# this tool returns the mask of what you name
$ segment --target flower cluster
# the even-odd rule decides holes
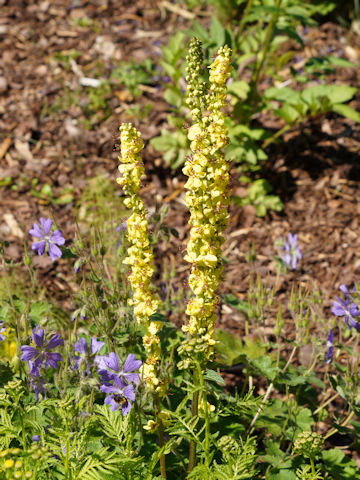
[[[54,334],[45,345],[45,331],[36,326],[32,332],[33,345],[25,345],[21,347],[22,354],[20,359],[23,361],[28,361],[30,370],[30,381],[36,394],[37,399],[40,392],[42,392],[45,381],[40,378],[40,371],[41,367],[48,368],[49,366],[55,369],[58,369],[58,363],[62,361],[62,354],[51,351],[64,343],[58,334]]]
[[[360,331],[360,321],[357,321],[357,319],[360,315],[360,311],[356,303],[356,299],[354,295],[358,292],[355,286],[351,291],[342,283],[339,288],[344,295],[344,299],[337,297],[337,300],[333,302],[333,306],[331,311],[335,316],[340,317],[344,317],[345,322],[349,330],[353,328]],[[328,364],[332,362],[334,355],[334,345],[335,337],[333,331],[329,330],[326,346],[327,346],[327,351],[325,355],[326,361]]]
[[[148,234],[148,224],[145,206],[138,194],[141,186],[141,178],[144,173],[144,167],[139,153],[144,145],[139,132],[130,124],[122,124],[120,128],[121,154],[119,170],[122,175],[116,180],[122,186],[127,198],[123,201],[125,205],[132,210],[132,214],[127,221],[127,237],[130,244],[128,251],[128,256],[124,259],[124,263],[129,265],[131,269],[129,277],[133,292],[133,298],[129,301],[134,307],[134,312],[138,322],[145,326],[146,332],[143,338],[143,343],[147,353],[147,359],[142,370],[144,378],[151,390],[155,390],[162,396],[166,391],[166,383],[160,380],[157,369],[160,355],[160,340],[157,334],[162,326],[161,322],[151,320],[151,316],[157,311],[160,301],[150,288],[151,279],[154,272],[153,253]]]
[[[89,375],[91,371],[91,367],[94,360],[94,356],[99,352],[104,345],[104,342],[98,340],[94,337],[91,338],[90,345],[90,349],[85,338],[82,337],[75,343],[74,348],[75,352],[79,355],[75,355],[73,359],[74,361],[74,368],[79,370],[83,362],[87,360],[86,364],[85,369],[86,374]]]
[[[139,375],[133,371],[140,369],[142,361],[136,359],[134,354],[129,354],[124,363],[123,369],[121,370],[118,357],[113,351],[107,356],[98,356],[94,359],[98,366],[98,372],[100,375],[102,383],[100,390],[105,393],[108,394],[105,399],[105,404],[111,405],[111,410],[115,411],[121,406],[123,415],[127,415],[131,411],[132,404],[135,400],[135,392],[133,384],[138,385],[139,381]]]
[[[350,292],[345,285],[341,285],[340,288],[344,295],[344,300],[337,296],[337,301],[334,301],[333,304],[332,313],[336,316],[340,317],[344,317],[346,325],[347,324],[349,331],[352,327],[359,331],[360,327],[360,323],[354,319],[359,316],[360,312],[357,306],[354,302],[351,293],[354,293],[355,293],[356,289],[354,289]]]
[[[32,243],[32,250],[37,250],[38,255],[43,255],[46,250],[53,261],[62,256],[62,250],[56,245],[63,245],[65,241],[60,230],[56,230],[51,233],[53,223],[51,219],[40,218],[40,226],[34,222],[33,228],[29,232],[32,236],[39,239],[39,241]]]
[[[284,241],[280,249],[284,252],[280,255],[282,259],[285,263],[291,270],[295,270],[297,265],[298,260],[302,260],[302,256],[298,242],[298,236],[295,234],[289,233],[288,237],[288,241]]]
[[[185,185],[187,191],[185,201],[190,211],[190,220],[191,230],[185,260],[192,265],[189,281],[189,285],[195,296],[189,302],[186,313],[190,316],[189,323],[182,328],[190,337],[185,344],[181,346],[179,352],[188,357],[179,364],[183,369],[190,365],[195,340],[201,358],[205,360],[211,358],[214,342],[213,335],[216,318],[215,309],[218,301],[216,291],[222,275],[221,246],[224,241],[222,233],[228,223],[228,186],[229,178],[228,165],[224,158],[223,148],[228,142],[227,131],[225,125],[225,114],[221,111],[225,104],[226,92],[226,82],[231,72],[231,50],[226,46],[219,50],[216,58],[210,67],[210,85],[206,99],[206,109],[200,117],[197,111],[192,111],[194,124],[188,129],[188,136],[192,153],[185,163],[183,173],[189,177]],[[191,70],[198,72],[196,64],[202,56],[196,51],[202,47],[200,43],[192,44],[190,52],[194,52]],[[190,85],[188,96],[203,94],[202,89],[196,89]],[[196,96],[189,104],[195,104]],[[198,104],[201,105],[200,98]]]

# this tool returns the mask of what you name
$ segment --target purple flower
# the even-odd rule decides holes
[[[100,387],[101,391],[108,394],[103,402],[106,404],[111,405],[111,410],[114,411],[118,409],[121,404],[121,406],[123,415],[127,415],[130,411],[132,406],[132,403],[135,399],[135,395],[134,388],[132,384],[127,385],[123,379],[119,377],[114,376],[112,380],[113,384],[105,384]]]
[[[339,297],[337,297],[337,301],[333,301],[332,313],[337,316],[344,316],[348,329],[354,328],[358,330],[360,329],[360,323],[357,322],[354,317],[360,316],[360,312],[357,307],[355,303],[353,303],[349,297],[345,295],[345,300],[343,300]]]
[[[104,342],[98,340],[93,336],[90,343],[90,352],[88,346],[86,339],[82,337],[76,342],[74,346],[74,350],[78,353],[84,355],[91,354],[89,355],[94,355],[98,353],[104,345]],[[79,369],[81,364],[84,359],[84,356],[75,356],[75,369]],[[86,371],[89,375],[90,371],[90,364]]]
[[[334,333],[331,331],[333,330],[329,330],[328,338],[327,340],[327,344],[326,344],[328,348],[326,355],[326,363],[329,364],[332,362],[334,353],[334,345],[333,347],[334,341]]]
[[[281,255],[282,260],[287,264],[287,266],[293,270],[295,270],[299,259],[302,259],[302,255],[298,243],[298,235],[289,233],[288,237],[288,241],[285,241],[282,247],[285,253]]]
[[[2,334],[6,331],[6,327],[3,326],[3,321],[0,321],[0,341],[1,341],[5,340],[6,336]]]
[[[139,376],[137,373],[133,373],[134,371],[139,369],[142,364],[141,360],[136,360],[135,354],[129,354],[126,359],[122,371],[120,368],[118,356],[114,352],[110,352],[108,356],[99,356],[95,358],[95,362],[97,363],[101,377],[103,382],[108,382],[115,378],[121,377],[126,380],[127,383],[132,382],[137,385],[139,382]]]
[[[58,334],[54,334],[46,345],[44,345],[45,333],[43,329],[40,330],[38,326],[33,329],[32,335],[33,341],[36,347],[28,345],[22,346],[21,349],[22,353],[21,360],[29,362],[30,370],[30,375],[39,376],[39,370],[44,361],[45,368],[46,367],[50,366],[55,369],[58,367],[58,363],[62,361],[62,354],[49,351],[64,343]]]
[[[39,401],[39,395],[40,393],[45,394],[46,392],[46,390],[44,386],[46,382],[46,380],[37,376],[30,376],[30,382],[34,390],[36,396],[36,400]]]
[[[40,226],[34,222],[33,228],[29,231],[30,235],[37,238],[42,240],[32,243],[32,250],[37,250],[38,255],[43,255],[46,249],[50,256],[53,261],[62,256],[62,250],[56,245],[63,245],[65,241],[60,230],[56,230],[51,233],[53,223],[51,219],[40,218]]]
[[[128,221],[124,220],[121,225],[119,225],[116,229],[117,233],[118,232],[126,231],[127,229],[127,222]]]
[[[34,442],[38,442],[40,439],[40,435],[33,435],[32,439]]]

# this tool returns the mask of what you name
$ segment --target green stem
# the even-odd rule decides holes
[[[158,427],[159,445],[161,449],[165,444],[164,435],[164,429],[163,424],[161,418],[157,415],[160,413],[161,409],[160,402],[160,398],[158,394],[156,394],[156,407],[157,419]],[[163,453],[160,458],[160,469],[161,475],[165,480],[166,478],[166,461],[165,456]]]
[[[240,22],[238,31],[236,37],[236,45],[239,46],[244,28],[246,23],[246,17],[248,14],[251,8],[252,8],[253,0],[248,0],[247,4],[245,8]]]
[[[273,13],[266,29],[265,38],[264,42],[260,51],[257,56],[256,61],[255,67],[250,82],[251,88],[256,90],[256,87],[258,82],[259,76],[263,66],[270,47],[270,44],[272,39],[278,16],[278,12]],[[281,0],[276,0],[275,3],[274,8],[278,9],[281,4]]]
[[[315,467],[313,458],[310,457],[310,461],[312,473],[315,477],[316,470],[315,472]]]
[[[190,473],[192,470],[196,465],[197,460],[196,459],[196,444],[195,440],[192,439],[190,442],[189,455],[189,461],[188,472]],[[194,424],[196,420],[198,416],[198,414],[199,390],[197,390],[193,393],[192,406],[192,420]],[[193,376],[194,382],[194,386],[197,387],[198,385],[198,376],[196,371],[194,371]]]
[[[343,427],[347,425],[355,414],[355,413],[353,410],[341,425],[341,427]],[[329,432],[329,433],[325,435],[324,440],[328,439],[329,437],[338,432],[338,429],[334,428]]]
[[[201,392],[204,403],[205,423],[205,460],[205,464],[209,469],[210,463],[209,457],[210,451],[210,420],[208,408],[207,395],[207,391],[202,370],[200,364],[197,364],[198,375],[199,377],[199,381],[201,388]]]

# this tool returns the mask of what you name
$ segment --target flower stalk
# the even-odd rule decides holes
[[[225,115],[222,110],[225,105],[226,93],[226,82],[231,73],[231,50],[227,46],[220,48],[214,61],[210,67],[209,86],[201,80],[202,54],[200,40],[192,39],[189,48],[187,75],[188,86],[187,103],[191,111],[193,123],[188,132],[191,154],[187,160],[182,172],[189,177],[184,187],[188,190],[184,199],[190,211],[189,223],[191,227],[185,260],[191,264],[191,272],[189,278],[189,285],[194,295],[188,304],[186,312],[189,317],[188,323],[182,327],[187,334],[187,338],[179,348],[179,353],[182,358],[178,365],[182,369],[193,368],[195,387],[201,387],[206,402],[206,394],[203,373],[207,362],[212,359],[215,341],[214,332],[218,299],[216,291],[222,276],[221,246],[224,241],[222,234],[227,225],[229,197],[228,188],[229,176],[228,165],[224,157],[223,149],[228,142],[227,130],[225,124]],[[205,433],[206,457],[209,452],[210,424],[208,412],[205,407]],[[189,472],[196,466],[196,444],[191,440],[189,456]],[[200,396],[197,388],[193,396],[192,415],[194,422],[198,416]]]

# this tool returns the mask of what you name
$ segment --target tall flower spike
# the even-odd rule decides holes
[[[128,256],[124,259],[124,263],[130,266],[129,280],[133,291],[133,298],[128,302],[134,306],[134,313],[137,321],[145,326],[146,330],[143,342],[147,355],[147,359],[142,368],[143,377],[151,390],[155,390],[161,395],[166,393],[166,384],[159,379],[158,368],[160,353],[160,340],[157,334],[162,326],[161,322],[151,320],[151,316],[157,311],[160,301],[150,288],[151,279],[154,272],[153,254],[148,235],[148,224],[145,206],[138,194],[141,186],[141,179],[144,173],[143,163],[139,153],[144,145],[139,132],[130,124],[122,124],[120,128],[121,153],[119,170],[122,175],[116,180],[122,187],[127,197],[124,201],[125,205],[132,210],[132,215],[128,218],[126,234],[129,241]]]
[[[222,232],[226,227],[228,219],[227,207],[229,203],[228,188],[229,177],[228,166],[223,153],[223,148],[228,142],[227,131],[225,125],[225,114],[221,111],[225,104],[226,92],[226,81],[231,73],[231,50],[226,46],[219,49],[216,58],[210,67],[210,85],[206,100],[207,110],[196,123],[189,128],[188,133],[192,154],[186,162],[182,172],[189,177],[185,185],[187,191],[185,201],[190,211],[190,235],[185,260],[191,264],[191,272],[189,278],[189,285],[194,295],[188,305],[186,313],[190,316],[189,323],[182,328],[188,335],[188,340],[180,347],[179,352],[183,358],[178,367],[187,368],[190,364],[195,355],[199,361],[204,362],[211,358],[215,342],[213,336],[216,319],[215,309],[218,301],[216,291],[222,275],[221,246],[224,241]]]
[[[201,70],[203,63],[203,57],[201,41],[196,38],[190,40],[189,48],[189,52],[186,57],[187,65],[186,69],[187,73],[186,79],[187,83],[187,89],[186,102],[191,111],[192,116],[194,121],[201,121],[202,112],[206,105],[206,96],[208,88],[205,82],[201,81]]]

